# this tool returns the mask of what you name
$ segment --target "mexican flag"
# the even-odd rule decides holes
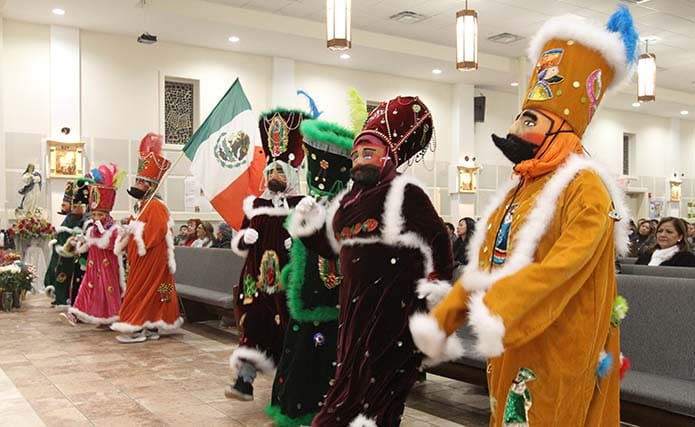
[[[257,117],[252,113],[251,107],[238,78],[219,102],[183,149],[185,154],[192,162],[191,171],[200,184],[204,193],[215,209],[233,229],[240,230],[244,216],[242,206],[244,198],[250,195],[260,195],[263,171],[266,164],[258,129]]]

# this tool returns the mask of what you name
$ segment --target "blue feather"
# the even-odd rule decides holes
[[[635,28],[633,20],[628,8],[623,5],[619,6],[617,11],[612,14],[606,26],[609,31],[616,32],[620,34],[626,49],[626,57],[630,63],[636,63],[638,59],[638,54],[639,36]]]
[[[323,112],[323,111],[319,112],[316,104],[314,100],[309,94],[302,90],[298,90],[297,93],[299,95],[304,95],[308,100],[311,111],[312,117],[313,119],[317,119]]]
[[[90,173],[93,179],[97,182],[101,182],[102,180],[102,176],[100,172],[99,172],[97,168],[92,168],[94,169],[91,169]]]
[[[613,357],[611,353],[605,352],[607,353],[603,353],[598,363],[596,371],[597,375],[601,378],[605,378],[611,370],[613,363]]]

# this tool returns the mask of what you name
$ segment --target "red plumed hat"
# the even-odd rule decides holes
[[[139,157],[138,170],[136,178],[144,180],[154,184],[158,184],[162,177],[171,166],[171,162],[161,155],[164,139],[162,135],[150,132],[141,140],[139,150]]]

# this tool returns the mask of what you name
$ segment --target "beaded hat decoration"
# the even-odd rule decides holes
[[[304,147],[307,153],[307,182],[310,195],[315,196],[332,196],[344,189],[350,179],[351,160],[350,153],[353,143],[354,133],[337,124],[321,120],[305,120],[301,125],[301,132],[304,137]]]
[[[139,154],[138,171],[135,179],[141,179],[149,182],[153,184],[158,184],[166,172],[171,166],[171,162],[162,156],[162,150],[164,139],[162,135],[150,132],[141,140],[139,148]]]
[[[290,164],[293,168],[298,168],[301,164],[304,158],[304,153],[302,147],[302,137],[299,129],[303,120],[311,118],[310,114],[304,111],[296,109],[275,108],[275,109],[262,113],[259,119],[259,127],[262,145],[268,163],[278,160]]]
[[[125,170],[119,170],[117,166],[114,163],[104,164],[92,169],[90,173],[96,182],[89,187],[89,208],[93,211],[97,210],[99,211],[110,212],[113,208],[116,196],[116,192],[123,180],[126,174]]]

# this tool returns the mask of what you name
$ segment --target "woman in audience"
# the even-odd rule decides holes
[[[652,224],[649,219],[639,219],[637,231],[630,236],[630,256],[635,257],[639,257],[646,249],[653,247],[656,241]]]
[[[470,240],[475,230],[475,220],[469,217],[466,217],[459,220],[456,230],[457,238],[453,244],[453,252],[455,267],[464,266],[468,263],[467,254],[467,249]]]
[[[690,246],[687,240],[687,229],[684,221],[678,218],[669,217],[665,217],[658,224],[656,235],[656,245],[651,249],[641,254],[636,263],[638,264],[656,266],[668,266],[695,267],[695,255],[690,252]]]
[[[225,222],[221,222],[218,227],[217,237],[216,240],[211,247],[218,248],[231,249],[231,240],[233,237],[233,231],[231,227]]]
[[[187,239],[182,242],[182,246],[192,246],[197,239],[197,230],[201,223],[201,220],[197,218],[192,218],[187,221],[188,235]]]
[[[456,234],[454,225],[448,222],[444,222],[444,223],[446,227],[449,232],[449,236],[452,243],[452,244],[456,241],[457,237],[457,234]]]
[[[196,232],[197,238],[190,247],[201,248],[208,248],[213,245],[215,240],[214,235],[214,230],[212,226],[209,222],[206,221],[197,226]]]

